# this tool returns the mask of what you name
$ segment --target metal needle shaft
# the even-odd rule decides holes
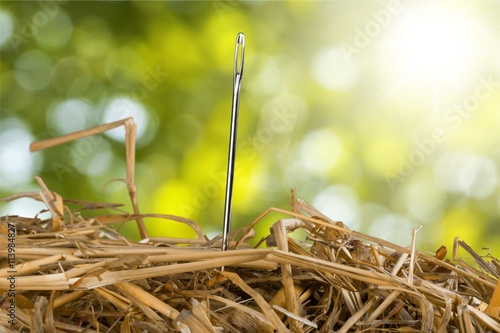
[[[225,201],[224,218],[223,230],[222,251],[226,251],[229,247],[230,239],[229,235],[230,233],[231,213],[232,197],[236,148],[236,144],[238,121],[238,117],[240,94],[241,84],[243,72],[244,62],[245,38],[243,32],[237,35],[234,60],[233,92],[230,134],[227,173]]]

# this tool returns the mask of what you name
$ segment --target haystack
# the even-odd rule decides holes
[[[49,210],[58,209],[64,218],[39,219],[4,215],[0,220],[0,288],[2,292],[0,315],[0,332],[248,332],[500,332],[500,261],[491,254],[480,256],[462,241],[456,238],[450,260],[446,259],[446,247],[441,247],[434,255],[416,250],[414,245],[408,248],[349,229],[341,222],[330,219],[303,200],[293,198],[291,211],[270,208],[245,228],[234,232],[230,251],[222,252],[220,236],[209,240],[194,221],[176,216],[153,214],[122,214],[85,216],[94,210],[117,206],[109,204],[65,200],[46,188],[39,192],[21,193],[2,200],[8,201],[26,197],[45,202]],[[135,242],[122,236],[108,225],[146,218],[168,219],[172,223],[185,223],[194,229],[198,237],[193,239],[153,238]],[[284,215],[272,227],[268,236],[252,249],[246,242],[255,226],[270,210]],[[458,256],[459,250],[475,260],[473,266]],[[290,236],[290,231],[301,229],[303,237],[299,239]]]

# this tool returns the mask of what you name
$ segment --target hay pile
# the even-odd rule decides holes
[[[342,223],[331,220],[300,199],[293,199],[291,212],[271,208],[246,228],[235,232],[240,238],[233,238],[231,251],[220,252],[221,241],[219,237],[209,241],[194,222],[180,217],[161,215],[109,215],[85,217],[89,209],[108,208],[113,205],[64,200],[45,189],[41,192],[23,193],[3,200],[7,202],[23,196],[46,202],[54,217],[48,220],[10,216],[0,217],[0,332],[333,332],[500,332],[500,261],[493,256],[481,257],[460,240],[455,241],[453,252],[454,263],[447,262],[444,246],[433,256],[407,248],[348,229]],[[141,242],[130,241],[107,226],[112,223],[131,221],[147,217],[163,218],[189,224],[199,237],[195,239],[148,239]],[[269,211],[281,212],[284,218],[275,223],[266,239],[267,247],[250,248],[244,243],[251,235],[253,226]],[[475,259],[474,268],[456,256],[460,247]],[[288,232],[301,228],[308,236],[303,239],[292,239]],[[78,203],[80,208],[67,208]]]

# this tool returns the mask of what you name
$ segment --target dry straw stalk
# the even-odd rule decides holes
[[[494,256],[481,257],[457,238],[454,247],[455,256],[464,247],[469,255],[481,261],[479,266],[455,264],[464,260],[456,256],[453,263],[440,256],[430,256],[411,248],[403,248],[386,241],[379,243],[374,238],[352,230],[322,215],[302,200],[295,200],[291,212],[270,209],[288,215],[274,224],[266,241],[269,247],[251,249],[243,242],[234,241],[235,250],[220,252],[221,238],[209,240],[203,235],[197,237],[197,242],[169,238],[140,243],[129,240],[113,232],[96,217],[74,219],[73,225],[66,223],[55,233],[48,221],[10,216],[1,217],[0,257],[0,288],[4,294],[0,317],[2,331],[43,332],[138,332],[144,331],[169,332],[388,332],[499,332],[498,280],[500,263]],[[7,306],[10,271],[16,271],[16,323],[10,326]],[[16,226],[16,262],[14,268],[8,267],[8,225]],[[299,240],[290,237],[289,232],[300,228],[308,237]],[[106,216],[102,219],[107,223],[116,219]],[[244,231],[243,238],[259,220]],[[83,213],[64,207],[74,215]]]

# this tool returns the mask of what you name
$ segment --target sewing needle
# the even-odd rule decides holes
[[[229,250],[230,236],[231,211],[234,171],[235,160],[238,117],[241,84],[243,72],[244,62],[245,38],[243,32],[237,35],[234,60],[233,92],[230,134],[228,160],[226,186],[223,232],[222,245],[222,251]]]

